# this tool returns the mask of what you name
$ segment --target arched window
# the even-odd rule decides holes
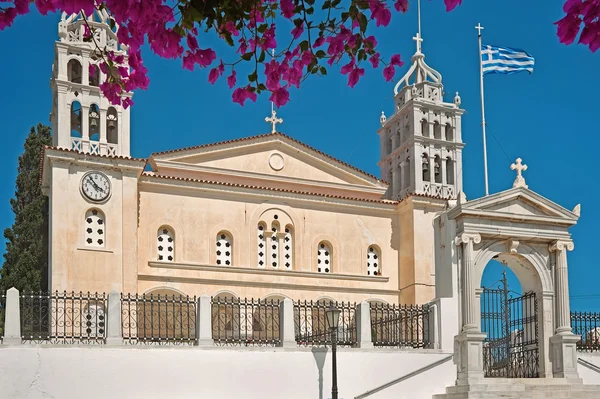
[[[92,86],[99,86],[100,82],[100,70],[98,66],[94,64],[90,64],[89,69],[89,85]]]
[[[114,107],[109,107],[107,113],[106,121],[107,125],[107,142],[111,144],[118,144],[118,116],[117,112]]]
[[[101,302],[90,301],[85,307],[81,315],[82,319],[81,324],[85,333],[84,336],[90,338],[103,338],[106,325],[106,318],[104,306]]]
[[[272,267],[277,269],[279,265],[279,239],[278,234],[280,229],[278,221],[273,221],[272,224],[271,231],[272,233],[270,241],[270,253],[271,255],[269,260]]]
[[[435,182],[438,183],[442,183],[441,163],[441,159],[437,154],[434,159],[434,165],[433,170],[434,168],[434,174]]]
[[[440,122],[436,121],[434,123],[434,138],[437,139],[442,139],[441,128]]]
[[[427,120],[426,119],[422,119],[421,122],[421,135],[424,137],[429,137],[429,124]]]
[[[100,124],[100,113],[99,108],[96,104],[92,104],[89,109],[89,136],[90,140],[95,141],[99,141]]]
[[[102,211],[94,208],[87,211],[85,215],[84,226],[85,232],[84,237],[85,245],[92,247],[101,248],[105,246],[105,231],[106,227],[105,222],[105,217]]]
[[[258,260],[258,266],[264,269],[266,262],[266,256],[267,252],[266,243],[266,225],[262,222],[258,224],[257,234],[257,238],[258,246],[257,250]]]
[[[430,171],[429,158],[427,154],[423,154],[422,157],[422,178],[423,182],[429,182],[430,180]]]
[[[252,319],[248,320],[241,320],[241,304],[239,299],[233,295],[219,294],[212,298],[212,304],[211,308],[212,318],[212,336],[216,343],[226,343],[233,339],[238,339],[242,337],[247,337],[249,329],[251,333]]]
[[[283,260],[285,268],[291,270],[293,267],[293,253],[294,243],[293,230],[292,226],[288,225],[285,228],[285,235],[283,241],[283,246],[284,244],[283,250],[284,258]]]
[[[450,123],[447,123],[445,129],[445,137],[446,141],[453,141],[454,139],[454,134],[453,129]]]
[[[69,82],[77,83],[81,84],[82,82],[82,68],[81,64],[78,60],[74,59],[70,59],[67,65],[67,77]]]
[[[71,129],[71,137],[82,137],[82,125],[81,104],[77,101],[73,101],[71,104],[71,113],[70,117]]]
[[[454,162],[449,156],[446,160],[446,180],[447,184],[451,185],[455,184],[454,175]]]
[[[156,241],[157,249],[157,257],[158,261],[173,262],[175,259],[174,254],[175,256],[174,234],[173,230],[167,226],[163,226],[157,230],[157,243]]]
[[[377,276],[381,274],[380,271],[381,264],[380,253],[379,247],[373,245],[369,247],[367,253],[367,275],[372,276]]]
[[[223,265],[230,266],[232,263],[232,245],[233,241],[230,234],[225,231],[221,231],[223,232],[218,233],[216,240],[216,261],[217,265]]]
[[[332,268],[332,262],[331,264],[332,254],[332,250],[331,245],[327,242],[323,241],[318,244],[317,261],[317,271],[321,273],[330,273]]]

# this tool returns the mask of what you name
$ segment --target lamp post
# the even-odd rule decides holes
[[[332,303],[326,313],[328,324],[331,331],[332,349],[332,399],[338,399],[337,376],[336,347],[337,341],[337,331],[339,323],[339,318],[341,311],[335,307]]]

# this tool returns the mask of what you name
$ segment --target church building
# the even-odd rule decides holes
[[[416,36],[417,48],[410,69],[394,88],[394,113],[387,118],[382,112],[379,134],[381,153],[378,163],[382,178],[371,175],[276,130],[277,117],[273,115],[273,132],[205,145],[153,153],[147,158],[131,158],[130,143],[136,136],[130,126],[130,110],[110,104],[98,87],[106,77],[97,67],[92,75],[89,66],[98,63],[94,44],[83,40],[84,23],[78,16],[62,16],[51,77],[53,146],[45,149],[42,158],[42,187],[50,199],[50,290],[69,291],[168,292],[193,296],[202,294],[262,298],[277,296],[306,300],[326,298],[347,301],[377,300],[394,303],[419,304],[433,300],[435,282],[433,233],[433,218],[448,207],[462,189],[462,142],[460,98],[457,94],[451,103],[443,99],[442,75],[425,63],[420,37]],[[120,44],[104,13],[91,18],[97,42],[127,56],[127,49]]]

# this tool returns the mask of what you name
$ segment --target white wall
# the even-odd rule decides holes
[[[25,398],[88,399],[103,398],[188,398],[227,399],[231,398],[258,399],[326,399],[331,397],[331,354],[317,349],[313,350],[207,348],[128,347],[124,348],[94,347],[24,347],[0,347],[0,390],[2,398],[18,399]],[[433,353],[393,350],[340,349],[338,353],[338,382],[340,399],[351,399],[429,364],[447,357],[449,353],[437,352]],[[403,398],[412,399],[429,398],[436,393],[443,393],[446,386],[453,385],[456,375],[455,367],[451,360],[436,368],[371,395],[368,399]]]
[[[580,363],[578,365],[578,370],[580,378],[582,378],[585,384],[593,384],[600,385],[600,372],[599,372],[591,367],[588,367]],[[583,360],[588,362],[600,369],[600,353],[580,353],[578,357]]]

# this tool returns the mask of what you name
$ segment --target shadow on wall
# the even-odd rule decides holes
[[[328,350],[327,348],[320,348],[314,347],[311,351],[315,360],[316,365],[318,370],[318,385],[319,399],[323,399],[323,370]]]

